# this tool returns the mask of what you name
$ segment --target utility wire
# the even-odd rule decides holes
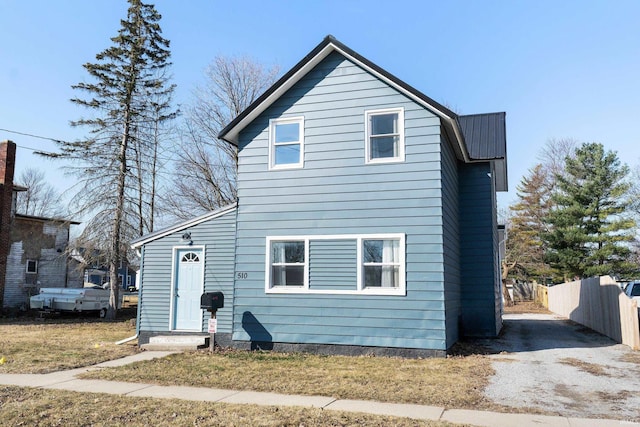
[[[47,137],[26,133],[4,129],[0,128],[0,131],[4,131],[10,133],[22,135],[40,139],[49,140],[58,143],[67,143],[69,142],[53,138]],[[22,147],[25,148],[29,148],[27,147]]]
[[[45,137],[37,135],[26,133],[0,128],[0,131],[8,132],[9,133],[32,137],[35,138],[52,141],[58,143],[65,143],[66,141],[61,140],[53,138]],[[16,144],[17,147],[33,151],[36,154],[40,154],[44,155],[53,156],[57,155],[57,153],[48,152],[38,149],[18,144]]]

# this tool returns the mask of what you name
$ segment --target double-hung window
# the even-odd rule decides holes
[[[280,289],[291,287],[304,288],[307,284],[307,270],[308,248],[306,240],[274,240],[268,242],[268,247],[270,252],[269,261],[269,267],[271,288]]]
[[[294,117],[290,118],[270,119],[269,132],[269,142],[270,146],[269,150],[270,166],[271,169],[299,168],[303,166],[304,154],[304,117]]]
[[[396,238],[388,239],[362,239],[362,285],[364,289],[371,288],[400,288],[400,284],[401,280],[400,275],[401,266],[400,253],[400,239]]]
[[[265,292],[270,293],[348,294],[353,295],[406,295],[405,235],[401,233],[373,234],[314,235],[294,236],[267,236],[266,243]]]
[[[395,108],[391,109],[365,111],[366,131],[366,145],[365,149],[366,157],[366,163],[379,163],[404,161],[404,112],[403,108]]]

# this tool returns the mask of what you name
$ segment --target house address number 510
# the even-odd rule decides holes
[[[236,278],[239,279],[246,279],[248,277],[248,273],[244,272],[239,272],[236,274]]]

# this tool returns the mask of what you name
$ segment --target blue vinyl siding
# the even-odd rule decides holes
[[[458,161],[449,143],[443,142],[442,147],[443,158],[442,162],[443,212],[443,231],[444,253],[446,317],[447,339],[447,349],[458,340],[460,332],[459,327],[461,311],[460,290],[460,241],[459,218],[459,207],[458,194],[459,190],[458,173]]]
[[[357,275],[356,240],[351,239],[349,240],[311,240],[309,243],[309,289],[316,290],[342,290],[355,291],[357,288]]]
[[[493,195],[491,168],[489,163],[460,164],[460,232],[462,237],[460,242],[461,260],[461,294],[463,330],[466,335],[487,336],[495,336],[499,330],[499,300],[496,296],[496,285],[499,281],[497,266],[497,236],[495,199]],[[494,227],[487,225],[492,223]]]
[[[185,242],[180,239],[185,232],[190,232],[194,246],[204,246],[205,262],[204,291],[222,291],[225,298],[225,307],[217,312],[218,332],[231,333],[232,323],[235,235],[236,210],[232,210],[220,216],[160,238],[144,245],[142,249],[140,295],[139,330],[147,332],[164,332],[169,331],[172,278],[171,272],[174,246],[184,246]],[[206,311],[203,320],[202,331],[207,331],[207,324],[210,314]]]
[[[445,327],[443,223],[440,119],[338,54],[334,52],[275,102],[240,133],[238,184],[238,207],[236,272],[247,272],[247,279],[236,281],[233,339],[280,342],[380,346],[443,350],[448,347]],[[406,234],[406,296],[339,295],[325,294],[265,294],[265,241],[267,236],[302,236],[401,233]],[[405,163],[365,164],[365,110],[403,107],[405,118]],[[304,116],[304,167],[300,169],[268,171],[268,119],[288,116]],[[311,261],[311,286],[342,290],[355,277],[356,271],[340,261],[333,265],[319,258]],[[321,252],[343,254],[346,261],[354,256],[353,250],[345,247],[345,241],[329,240],[322,242]],[[328,272],[337,273],[334,279]]]

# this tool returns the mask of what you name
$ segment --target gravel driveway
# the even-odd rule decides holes
[[[504,318],[504,331],[500,338],[493,340],[483,340],[482,344],[491,348],[493,365],[496,373],[486,391],[486,395],[497,403],[515,407],[531,407],[570,417],[604,417],[640,421],[640,352],[632,350],[582,326],[552,314],[506,314]]]

